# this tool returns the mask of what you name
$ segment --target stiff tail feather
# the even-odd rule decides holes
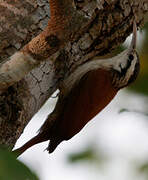
[[[52,139],[51,139],[47,148],[47,151],[50,153],[52,153],[63,140],[56,138]]]
[[[17,157],[18,157],[29,148],[37,144],[45,141],[49,139],[45,139],[42,135],[42,134],[39,133],[39,134],[34,137],[22,146],[19,148],[13,151],[13,153],[15,153]]]

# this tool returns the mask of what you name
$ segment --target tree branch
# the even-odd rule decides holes
[[[65,0],[67,1],[50,0],[50,6],[51,18],[49,19],[47,27],[38,36],[34,38],[18,52],[17,52],[12,56],[10,58],[6,63],[2,64],[1,68],[0,69],[0,90],[3,90],[7,88],[11,85],[20,80],[29,72],[34,68],[38,66],[42,61],[44,61],[53,54],[61,48],[62,48],[65,43],[69,40],[69,37],[71,33],[70,30],[71,28],[69,23],[71,18],[73,18],[73,14],[76,12],[72,12],[72,1]]]

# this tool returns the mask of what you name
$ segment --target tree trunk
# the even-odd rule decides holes
[[[25,73],[20,73],[20,77],[16,77],[17,80],[9,84],[5,83],[4,86],[8,85],[7,89],[3,87],[3,82],[7,82],[7,76],[3,73],[0,77],[0,81],[2,92],[0,96],[0,144],[6,144],[13,147],[16,141],[29,121],[51,95],[60,85],[63,79],[69,75],[73,70],[81,64],[98,56],[103,56],[109,53],[123,42],[132,31],[132,25],[134,18],[138,26],[142,26],[144,23],[144,16],[147,21],[148,4],[148,0],[99,0],[95,1],[86,0],[82,1],[63,0],[62,3],[58,0],[50,0],[50,3],[55,2],[59,5],[58,11],[50,12],[56,16],[60,14],[65,18],[63,21],[55,19],[58,22],[54,32],[54,26],[50,27],[50,15],[49,4],[47,0],[27,0],[21,1],[17,0],[13,1],[9,0],[1,0],[0,3],[0,53],[1,68],[7,61],[11,61],[11,56],[16,52],[23,52],[25,48],[28,54],[30,51],[28,43],[35,37],[40,33],[46,35],[47,29],[58,36],[63,45],[53,50],[49,49],[54,45],[48,47],[48,51],[38,53],[41,49],[35,41],[34,50],[32,47],[33,60],[38,61],[40,56],[40,61],[36,63],[28,70],[25,69],[25,63],[23,66]],[[61,23],[63,26],[61,32],[64,33],[59,35],[57,30]],[[63,5],[66,10],[61,10]],[[67,9],[69,12],[66,14]]]

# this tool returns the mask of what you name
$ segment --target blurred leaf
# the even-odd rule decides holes
[[[142,173],[148,174],[148,163],[146,163],[142,165],[139,167],[139,172]]]
[[[5,150],[1,149],[0,150],[0,180],[38,180],[37,176],[29,170],[29,168],[22,163],[20,161],[16,160],[15,155]]]
[[[68,161],[71,163],[75,163],[80,162],[89,161],[93,162],[98,163],[102,162],[104,159],[102,154],[97,150],[97,154],[96,151],[93,147],[87,147],[89,148],[85,148],[85,150],[81,152],[77,153],[73,153],[68,156]]]
[[[74,153],[70,155],[69,156],[69,161],[73,163],[76,162],[80,161],[84,161],[88,160],[86,161],[94,159],[94,153],[92,149],[88,149],[84,151],[79,153]]]
[[[129,112],[141,114],[145,116],[148,116],[148,113],[147,112],[143,112],[136,110],[131,110],[123,108],[124,109],[120,109],[118,113],[120,114],[121,113],[127,112],[131,113]]]
[[[128,88],[128,89],[142,94],[147,95],[148,95],[148,82],[147,84],[148,79],[148,75],[144,75],[142,76],[136,80],[136,83]]]
[[[124,108],[122,109],[120,109],[118,113],[129,112],[129,110]]]
[[[141,48],[143,53],[147,53],[148,47],[148,23],[146,23],[143,29],[144,29],[146,34],[144,40],[143,45],[142,43],[142,48]]]
[[[141,68],[140,73],[138,77],[134,83],[130,86],[127,88],[130,90],[141,93],[145,95],[148,95],[148,82],[147,84],[148,80],[148,53],[146,54],[140,54],[140,58]]]

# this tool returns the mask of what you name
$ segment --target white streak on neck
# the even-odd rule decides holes
[[[98,69],[104,69],[106,70],[115,69],[119,71],[120,71],[119,65],[121,62],[125,64],[127,63],[125,62],[124,62],[126,58],[128,49],[127,49],[116,56],[111,58],[105,59],[100,59],[92,60],[81,65],[65,79],[60,87],[61,87],[60,89],[64,94],[65,95],[70,92],[70,91],[80,80],[84,75],[90,71]]]

